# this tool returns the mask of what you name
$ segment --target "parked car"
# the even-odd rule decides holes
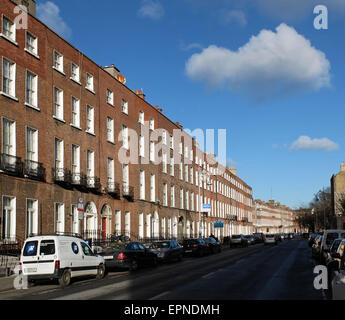
[[[222,249],[221,243],[214,238],[212,237],[208,238],[206,238],[205,241],[208,246],[209,250],[209,252],[213,254],[215,253],[219,253],[223,250]]]
[[[278,243],[276,236],[272,234],[267,234],[265,237],[264,245],[277,245]]]
[[[231,240],[231,246],[237,246],[244,247],[248,247],[248,241],[242,234],[240,235],[232,235]]]
[[[104,257],[105,263],[107,268],[112,268],[114,267],[124,269],[129,269],[130,271],[134,271],[141,267],[150,266],[157,266],[158,260],[157,254],[151,250],[146,248],[143,244],[138,242],[134,242],[126,243],[119,242],[117,243],[111,243],[104,247],[103,252],[99,253]]]
[[[248,245],[254,245],[255,244],[255,240],[253,236],[249,235],[246,235],[245,237],[247,240],[248,241]]]
[[[29,281],[48,279],[53,280],[58,280],[60,286],[65,287],[69,285],[72,278],[94,275],[99,279],[103,278],[105,274],[105,261],[102,257],[94,253],[85,241],[80,238],[54,235],[41,236],[31,237],[26,240],[22,249],[20,261],[21,271],[24,276],[27,276]]]
[[[201,257],[209,253],[209,249],[207,244],[206,243],[203,239],[198,238],[196,239],[188,239],[184,240],[182,246],[184,255],[189,255]]]
[[[264,241],[264,239],[265,237],[263,233],[255,233],[253,234],[255,241],[255,243],[263,243]]]
[[[283,240],[281,234],[276,234],[276,238],[278,242],[282,242]]]
[[[312,256],[315,260],[319,261],[321,257],[321,247],[322,237],[321,235],[317,235],[314,240],[314,242],[312,246]]]
[[[323,264],[327,263],[326,262],[327,257],[330,250],[330,248],[334,240],[338,238],[345,238],[345,230],[325,230],[323,236],[321,244],[321,255],[320,253],[321,263]]]
[[[331,247],[327,257],[326,260],[326,264],[328,271],[328,275],[329,275],[334,271],[338,271],[341,267],[341,261],[344,254],[345,243],[345,239],[339,238],[335,239]]]
[[[312,247],[313,244],[315,239],[316,238],[318,234],[314,233],[311,233],[308,239],[308,243],[309,247]]]
[[[175,241],[171,240],[171,241],[167,240],[169,241],[158,241],[151,244],[149,248],[153,252],[157,254],[158,261],[166,262],[169,261],[176,260],[181,261],[183,257],[183,249],[181,245]]]

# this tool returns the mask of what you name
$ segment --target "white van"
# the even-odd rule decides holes
[[[104,258],[95,254],[84,240],[76,237],[72,237],[55,235],[46,235],[42,236],[31,237],[26,240],[22,249],[20,263],[21,271],[23,276],[27,276],[29,280],[51,279],[52,280],[57,279],[62,287],[68,286],[72,277],[94,275],[99,279],[103,278],[105,274],[105,267]]]
[[[322,264],[323,263],[325,263],[327,257],[334,240],[340,238],[345,238],[345,230],[325,230],[322,239],[321,245],[320,252],[321,250],[320,256]]]

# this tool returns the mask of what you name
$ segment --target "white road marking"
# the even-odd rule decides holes
[[[215,275],[215,272],[212,272],[206,275],[202,276],[203,279],[208,279]]]
[[[171,291],[167,291],[165,292],[164,292],[149,299],[147,300],[156,300],[160,298],[169,294],[170,294]]]

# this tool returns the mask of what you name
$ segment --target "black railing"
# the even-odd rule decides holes
[[[134,187],[129,186],[125,185],[124,184],[122,189],[123,195],[123,197],[127,199],[127,200],[132,202],[133,200],[134,202]]]
[[[38,180],[41,181],[45,181],[46,173],[46,171],[42,163],[37,162],[29,160],[26,160],[25,162],[24,171],[24,175],[32,179]]]
[[[71,175],[71,184],[75,186],[85,186],[86,184],[85,176],[82,173],[78,172],[72,172]]]
[[[106,188],[107,193],[113,197],[118,199],[120,196],[120,187],[119,183],[115,183],[112,179],[108,179],[107,190]]]
[[[53,168],[53,174],[54,182],[57,183],[70,185],[71,183],[71,173],[68,169],[62,168]]]
[[[0,157],[0,170],[7,174],[18,176],[23,176],[23,164],[21,160],[21,158],[14,156],[6,154],[1,154]]]
[[[101,187],[100,180],[100,178],[96,177],[87,176],[86,179],[86,187],[91,190],[95,191],[99,191]]]

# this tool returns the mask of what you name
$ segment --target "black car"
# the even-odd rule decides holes
[[[206,238],[205,241],[208,246],[209,250],[209,252],[213,254],[216,253],[220,253],[222,249],[221,243],[214,238],[212,237],[208,238]]]
[[[262,243],[264,242],[264,238],[265,238],[263,233],[255,233],[253,234],[255,241],[256,245],[258,243]]]
[[[151,251],[157,254],[157,256],[158,260],[163,262],[175,260],[181,261],[183,257],[183,249],[181,245],[175,241],[171,240],[171,241],[167,240],[169,241],[160,241],[152,243],[149,247]]]
[[[183,243],[182,248],[183,246],[183,251],[184,255],[189,255],[201,257],[209,253],[209,249],[207,244],[206,243],[203,239],[198,238],[196,239],[192,239],[184,240]]]
[[[113,243],[109,244],[103,248],[103,251],[99,255],[103,256],[105,260],[106,267],[109,268],[114,267],[124,269],[128,269],[134,271],[141,267],[148,266],[157,266],[158,260],[157,254],[150,250],[146,248],[142,243],[136,242],[131,242],[129,243]]]

